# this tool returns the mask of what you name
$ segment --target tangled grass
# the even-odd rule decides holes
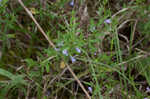
[[[17,99],[15,98],[22,99],[149,99],[150,89],[149,67],[150,61],[150,46],[149,48],[150,40],[149,28],[150,20],[150,13],[149,0],[119,0],[63,0],[18,0],[14,1],[8,0],[0,0],[0,99]]]

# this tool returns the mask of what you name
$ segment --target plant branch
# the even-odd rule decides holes
[[[54,44],[48,37],[42,28],[38,23],[32,14],[24,4],[22,1],[23,0],[18,0],[18,1],[20,4],[25,10],[30,17],[34,22],[40,31],[49,43],[53,48],[57,48],[56,47]],[[84,87],[78,78],[68,64],[66,64],[67,66],[67,68],[75,79],[84,92],[88,98],[89,99],[91,99],[90,95],[88,93],[85,89]]]

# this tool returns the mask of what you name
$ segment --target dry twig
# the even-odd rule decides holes
[[[25,10],[29,16],[34,22],[42,34],[53,48],[55,48],[55,45],[53,43],[48,37],[44,31],[38,23],[32,14],[24,4],[22,1],[23,0],[18,0],[18,1],[20,4]]]

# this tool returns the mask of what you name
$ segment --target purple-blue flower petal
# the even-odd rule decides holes
[[[67,49],[65,49],[61,52],[66,56],[68,56],[68,52]]]
[[[92,93],[92,87],[88,87],[89,92]]]
[[[79,53],[81,53],[81,50],[78,48],[76,48],[76,51]]]
[[[107,19],[103,22],[109,24],[111,23],[111,20],[109,19]]]
[[[74,0],[73,0],[68,4],[72,7],[74,6]]]
[[[73,64],[76,60],[73,56],[70,56],[70,58]]]

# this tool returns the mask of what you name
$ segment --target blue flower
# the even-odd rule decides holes
[[[73,56],[70,56],[72,62],[73,64],[76,60]]]
[[[150,88],[148,86],[146,89],[146,92],[150,92]]]
[[[73,0],[68,4],[72,7],[74,6],[74,0]]]
[[[78,53],[81,53],[81,50],[80,49],[76,47],[77,48],[75,48]]]
[[[111,20],[109,19],[107,19],[103,22],[109,24],[111,23]]]
[[[56,52],[57,50],[57,52],[61,50],[58,48],[54,48]]]
[[[88,87],[89,92],[92,93],[92,87]]]
[[[61,52],[66,56],[68,56],[68,52],[67,49],[65,49]]]

